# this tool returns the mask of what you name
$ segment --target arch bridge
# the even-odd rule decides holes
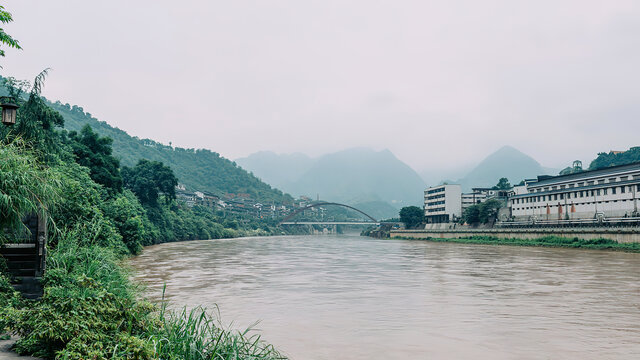
[[[354,207],[344,204],[333,202],[316,202],[309,205],[298,209],[293,212],[280,221],[278,225],[293,225],[297,224],[300,225],[326,224],[343,225],[375,225],[379,224],[378,220],[364,212]],[[289,221],[293,218],[306,210],[322,206],[338,206],[353,210],[363,215],[372,221],[350,222],[311,222],[307,221],[299,222],[295,222]]]

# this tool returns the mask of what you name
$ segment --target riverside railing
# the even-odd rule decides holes
[[[640,217],[615,217],[609,218],[597,217],[599,218],[587,219],[567,219],[545,220],[535,219],[520,221],[497,221],[494,225],[495,227],[508,228],[535,227],[575,227],[579,226],[594,227],[636,227],[640,226]]]

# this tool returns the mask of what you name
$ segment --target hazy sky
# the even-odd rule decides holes
[[[95,116],[134,135],[184,147],[206,147],[233,159],[261,150],[318,154],[356,146],[387,148],[418,170],[475,162],[503,145],[510,144],[549,166],[565,166],[573,159],[591,160],[597,152],[640,145],[640,1],[589,0],[481,1],[270,0],[182,1],[154,0],[3,0],[15,21],[3,28],[21,42],[24,51],[7,50],[0,73],[30,80],[45,67],[54,68],[44,88],[46,97],[81,106]]]

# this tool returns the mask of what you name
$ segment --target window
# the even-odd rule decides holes
[[[606,195],[607,195],[607,190],[609,189],[605,188],[603,190],[603,194]]]
[[[616,187],[612,187],[611,190],[612,190],[612,194],[615,195],[616,193]]]
[[[554,200],[557,200],[558,199],[558,195],[556,193],[554,196]]]
[[[620,187],[620,191],[621,193],[625,193],[625,186],[621,186],[623,187]]]
[[[564,194],[560,194],[560,200],[563,200],[564,198]]]
[[[601,192],[600,189],[597,189],[596,191],[596,195],[599,196],[600,196]]]

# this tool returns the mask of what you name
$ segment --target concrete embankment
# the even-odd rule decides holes
[[[488,236],[503,239],[513,238],[526,239],[537,239],[552,236],[571,238],[578,238],[584,240],[607,239],[616,241],[619,243],[640,243],[640,228],[550,228],[528,229],[508,229],[489,228],[485,229],[450,229],[406,230],[392,230],[390,233],[390,238],[412,238],[419,239],[436,238],[440,239],[453,238],[467,238],[473,236]]]

